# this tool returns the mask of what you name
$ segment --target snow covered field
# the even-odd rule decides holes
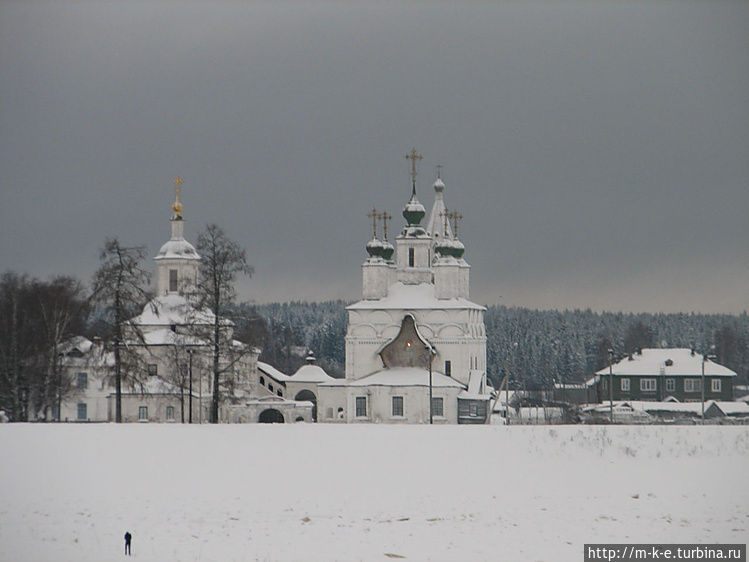
[[[100,562],[123,559],[123,533],[133,533],[133,558],[143,561],[179,561],[416,560],[583,561],[583,543],[745,543],[749,534],[749,431],[747,427],[463,426],[241,425],[203,426],[163,425],[44,425],[0,424],[0,559],[4,561]]]

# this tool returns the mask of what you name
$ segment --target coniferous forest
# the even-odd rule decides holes
[[[749,317],[746,312],[739,315],[682,313],[615,313],[586,310],[544,311],[502,306],[490,306],[485,313],[488,373],[496,385],[508,374],[512,385],[530,388],[547,386],[555,382],[575,383],[583,381],[596,371],[607,366],[611,348],[617,359],[642,348],[655,347],[682,347],[717,356],[716,360],[740,374],[735,384],[746,384],[749,378]],[[346,301],[329,301],[320,303],[298,302],[240,306],[236,317],[242,319],[240,329],[241,338],[262,349],[261,359],[291,375],[304,362],[304,353],[299,348],[311,348],[322,367],[333,376],[343,376],[345,360]]]

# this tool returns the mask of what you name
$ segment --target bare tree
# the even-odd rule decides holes
[[[199,236],[197,242],[197,249],[201,257],[199,272],[200,282],[194,289],[194,297],[200,309],[208,309],[212,314],[211,325],[206,336],[212,351],[212,365],[213,383],[211,413],[211,423],[218,423],[220,396],[220,375],[234,366],[237,357],[232,351],[231,326],[227,319],[229,314],[229,307],[234,301],[236,295],[234,285],[237,276],[241,274],[251,276],[253,271],[246,258],[246,251],[235,242],[227,237],[223,230],[215,224],[209,224]],[[232,359],[222,370],[222,359]]]
[[[107,307],[113,334],[115,370],[115,389],[116,395],[115,422],[122,423],[122,380],[124,328],[135,314],[141,310],[152,297],[147,287],[150,282],[150,274],[140,267],[140,262],[146,257],[145,246],[126,247],[121,245],[118,239],[106,239],[100,254],[101,264],[93,276],[92,287],[92,300]],[[138,334],[137,326],[132,326]]]
[[[38,357],[40,362],[35,399],[35,408],[46,419],[50,407],[56,406],[59,420],[61,403],[66,393],[70,392],[71,387],[63,378],[60,358],[62,342],[75,334],[83,332],[85,325],[85,319],[88,309],[88,303],[84,293],[84,288],[80,281],[71,277],[60,276],[52,278],[49,282],[35,282],[32,287],[35,297],[35,304],[38,309],[39,335],[42,339],[42,352]]]

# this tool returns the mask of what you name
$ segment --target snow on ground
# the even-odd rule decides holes
[[[442,560],[581,561],[584,543],[745,543],[749,534],[749,428],[722,426],[690,427],[638,426],[435,426],[289,425],[80,425],[2,424],[0,428],[0,561],[102,562],[122,559],[125,530],[133,534],[132,558],[143,561],[202,561],[393,560]]]

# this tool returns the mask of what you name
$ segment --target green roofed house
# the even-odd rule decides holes
[[[596,389],[599,402],[628,400],[651,401],[662,401],[668,399],[675,399],[681,402],[702,401],[704,388],[704,400],[732,401],[733,381],[737,374],[733,371],[692,350],[683,348],[671,349],[643,349],[624,358],[612,366],[600,370],[587,383],[588,387]]]

